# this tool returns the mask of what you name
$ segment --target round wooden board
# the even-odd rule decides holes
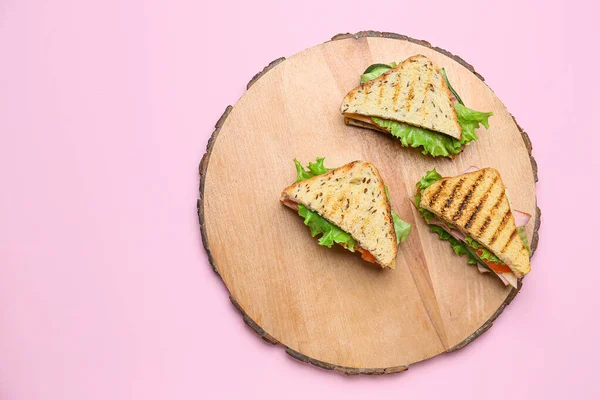
[[[520,129],[502,103],[469,64],[443,50],[403,36],[369,31],[353,35],[338,35],[332,40],[285,59],[275,60],[248,84],[248,90],[233,108],[229,106],[217,125],[200,166],[201,181],[198,208],[204,245],[215,271],[221,276],[246,323],[268,342],[285,345],[287,353],[302,361],[349,374],[382,374],[403,371],[411,364],[465,346],[487,329],[517,293],[489,274],[482,275],[429,230],[409,200],[415,191],[415,184],[426,171],[435,167],[443,176],[459,174],[472,165],[498,168],[509,191],[513,207],[535,215],[526,228],[528,238],[535,249],[540,218],[535,192],[536,169],[527,135]],[[427,157],[414,149],[402,148],[399,142],[387,135],[345,125],[338,109],[345,94],[357,85],[360,74],[369,64],[402,60],[414,54],[424,54],[445,69],[453,85],[470,108],[494,112],[489,130],[479,129],[479,138],[454,160]],[[297,213],[279,204],[281,190],[295,181],[294,157],[304,164],[324,155],[327,167],[336,167],[355,160],[368,160],[376,165],[389,189],[392,206],[402,218],[414,226],[409,239],[399,247],[396,270],[384,270],[339,247],[330,249],[319,246]]]

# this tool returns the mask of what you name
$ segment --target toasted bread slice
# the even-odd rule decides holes
[[[377,169],[369,162],[355,161],[323,174],[294,184],[283,190],[281,197],[281,201],[287,204],[292,201],[303,205],[339,227],[351,235],[363,249],[368,250],[379,264],[385,267],[394,269],[397,250],[396,237],[390,205],[387,199],[383,182]]]
[[[452,225],[490,250],[511,269],[517,277],[522,277],[530,271],[530,265],[529,254],[519,236],[505,188],[498,171],[492,168],[486,168],[454,177],[444,178],[434,183],[422,192],[421,206],[435,214],[441,220]]]
[[[347,94],[342,103],[341,111],[344,116],[351,114],[357,114],[402,122],[448,135],[457,139],[461,138],[462,132],[452,100],[451,93],[439,69],[433,62],[423,55],[417,55],[409,58],[375,79],[360,85]]]

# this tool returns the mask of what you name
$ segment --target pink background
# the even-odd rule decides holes
[[[0,399],[175,399],[275,397],[297,399],[328,395],[348,399],[364,397],[427,398],[600,398],[600,383],[597,374],[600,328],[598,321],[598,218],[597,191],[584,185],[599,181],[598,96],[598,8],[593,1],[537,1],[507,0],[484,6],[484,1],[388,2],[351,1],[247,2],[176,0],[163,1],[0,0]],[[540,171],[538,196],[543,215],[540,245],[524,289],[489,332],[462,351],[413,366],[407,373],[384,377],[346,377],[296,363],[278,347],[269,346],[248,330],[230,303],[224,287],[207,263],[196,218],[197,166],[218,116],[244,92],[247,81],[270,61],[320,43],[341,32],[354,32],[365,29],[392,31],[427,40],[462,56],[475,66],[531,136]],[[574,212],[579,199],[591,199],[595,213]]]

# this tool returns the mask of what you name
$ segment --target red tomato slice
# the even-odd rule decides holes
[[[361,255],[362,259],[371,263],[375,263],[376,261],[375,257],[368,251],[361,248],[358,248],[358,250],[362,253]]]
[[[368,251],[358,246],[354,246],[355,250],[359,251],[361,254],[362,259],[371,263],[375,263],[376,261],[375,257]],[[339,243],[342,247],[347,248],[347,245],[344,243]]]
[[[483,262],[493,271],[498,273],[502,273],[511,272],[510,268],[507,265],[503,264],[496,263],[491,261],[482,259]],[[481,257],[483,253],[482,249],[478,249],[477,251],[476,249],[476,254]]]

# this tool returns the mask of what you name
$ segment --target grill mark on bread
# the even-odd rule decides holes
[[[503,251],[504,253],[510,244],[514,239],[518,233],[516,227],[511,234],[509,238],[505,244],[502,249],[502,253]]]
[[[455,198],[455,196],[458,190],[460,190],[463,184],[465,179],[461,178],[457,184],[454,187],[449,198],[448,198],[446,202],[442,208],[441,213],[442,216],[445,216],[446,209],[451,206]]]
[[[483,179],[485,175],[485,170],[483,170],[478,176],[475,181],[471,186],[460,205],[456,213],[452,217],[452,221],[457,221],[461,217],[464,210],[467,205],[470,201],[473,194]]]
[[[427,101],[429,93],[428,87],[433,84],[429,83],[428,83],[423,91],[423,100],[421,104],[423,104]],[[421,111],[421,117],[424,121],[425,119],[427,114],[428,114],[426,110]],[[426,81],[426,82],[430,82],[431,80],[431,74],[427,72]],[[416,110],[418,111],[422,110],[422,107],[420,107]],[[425,70],[429,72],[427,67],[425,65]]]
[[[476,207],[474,211],[469,218],[467,222],[464,226],[465,229],[469,229],[469,228],[475,220],[476,217],[483,205],[487,200],[490,194],[492,189],[497,182],[500,176],[496,175],[493,180],[492,183],[488,189],[482,197]]]
[[[409,112],[411,109],[411,102],[414,98],[415,97],[414,90],[414,85],[411,85],[409,81],[410,88],[409,89],[406,105],[406,108]]]
[[[397,102],[402,88],[401,83],[401,77],[402,76],[398,75],[398,79],[394,87],[394,92],[392,100],[394,100],[391,102],[395,105]]]
[[[497,210],[497,209],[501,203],[505,196],[505,192],[502,192],[502,193],[498,198],[491,211],[493,212]]]
[[[362,94],[363,92],[363,88],[365,88],[365,84],[361,84],[360,86],[360,90],[359,88],[358,93]],[[363,105],[367,102],[368,98],[368,96],[364,95],[366,96],[361,96],[363,97],[362,102]],[[365,90],[365,94],[368,94],[368,91]]]
[[[383,93],[384,95],[385,86],[387,85],[383,85],[380,81],[380,84],[379,97],[377,102],[380,107],[381,105],[383,97],[384,99]]]
[[[445,186],[447,182],[446,180],[443,180],[440,184],[437,190],[435,191],[430,200],[429,206],[432,207],[436,202],[439,196],[439,195]]]
[[[509,208],[502,219],[500,224],[493,235],[490,241],[490,244],[494,244],[500,234],[501,234],[505,227],[509,219],[512,215],[511,211]]]
[[[485,220],[483,225],[481,226],[479,232],[479,234],[481,237],[491,222],[491,217],[489,216],[487,216]]]
[[[505,192],[502,192],[502,193],[498,198],[496,202],[490,211],[490,214],[496,211],[501,203],[505,196]],[[491,217],[492,216],[488,215],[484,223],[480,229],[479,234],[481,237],[491,222]]]
[[[427,81],[429,84],[425,87],[424,96],[424,100],[430,96],[435,96],[435,91],[433,83],[433,79],[434,71],[431,67],[433,65],[428,62],[427,65]],[[429,113],[426,107],[422,116],[424,122],[429,114]],[[435,127],[435,123],[433,120],[431,123],[433,128]],[[435,119],[437,121],[437,113]]]

